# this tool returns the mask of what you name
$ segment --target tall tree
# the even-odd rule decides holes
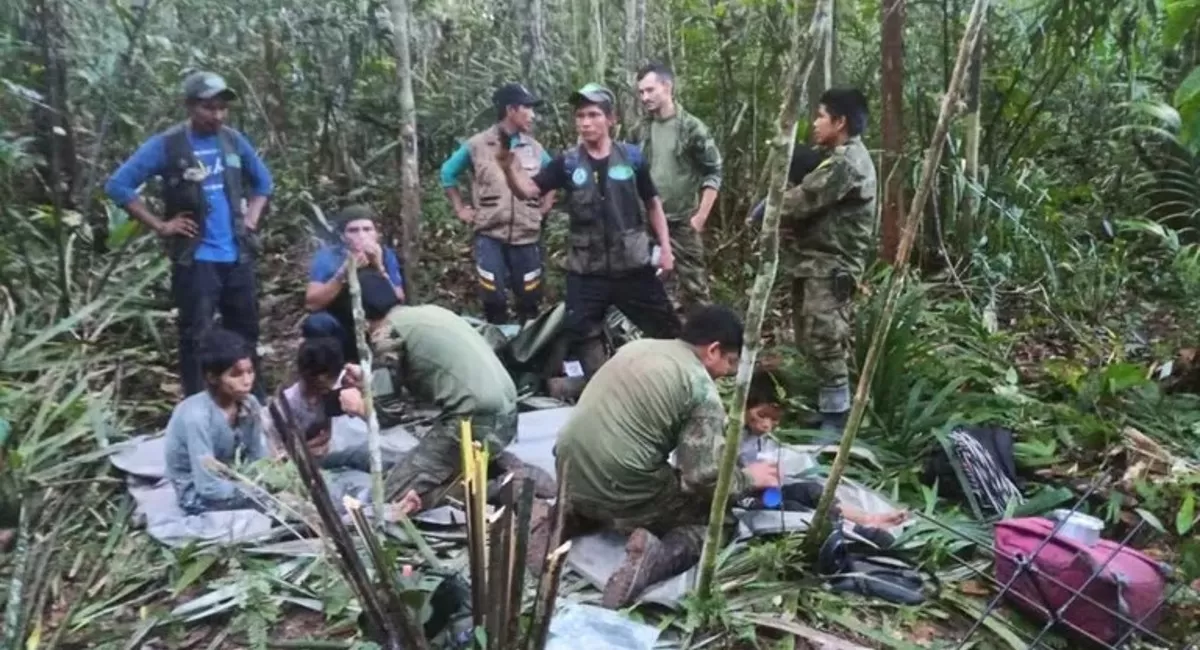
[[[645,31],[645,0],[625,0],[624,64],[625,72],[626,95],[621,117],[628,125],[636,117],[638,110],[636,83],[636,74],[638,67],[643,63]]]
[[[535,88],[537,92],[544,93],[542,78],[545,62],[545,5],[544,0],[527,0],[524,24],[524,30],[522,48],[522,72],[524,82]]]
[[[980,113],[984,47],[985,39],[981,37],[976,42],[972,51],[967,73],[964,122],[966,126],[964,171],[971,185],[976,185],[979,177],[979,160],[981,129]],[[975,214],[978,204],[978,197],[973,186],[964,193],[964,215],[967,221],[967,233],[973,232]]]
[[[900,226],[903,220],[903,203],[904,175],[901,164],[904,145],[903,110],[904,48],[904,33],[906,18],[906,0],[884,0],[881,7],[882,32],[881,37],[882,63],[881,88],[881,119],[883,151],[879,175],[884,179],[884,193],[882,205],[882,257],[889,262],[894,262],[900,239]]]
[[[602,0],[590,0],[589,6],[590,26],[588,31],[592,71],[592,81],[599,83],[604,83],[607,67],[607,53],[604,38],[604,24],[602,6]]]
[[[843,475],[867,406],[874,371],[878,363],[897,303],[907,278],[908,262],[925,204],[931,192],[951,123],[960,110],[968,60],[975,43],[981,36],[988,0],[975,0],[942,103],[932,140],[925,152],[921,175],[901,232],[901,237],[884,301],[858,381],[851,409],[835,460],[832,465],[806,539],[807,550],[814,556],[827,535],[830,524],[828,516],[834,500],[837,487]]]
[[[762,343],[762,328],[777,272],[779,253],[779,226],[783,196],[796,139],[796,129],[800,113],[808,102],[808,82],[822,46],[827,42],[825,32],[831,29],[833,0],[817,0],[810,25],[806,34],[801,25],[802,0],[793,0],[792,46],[785,66],[787,83],[778,115],[778,127],[767,162],[770,180],[766,207],[757,247],[760,259],[746,314],[744,344],[737,373],[732,408],[724,443],[723,457],[711,507],[709,524],[700,566],[698,593],[702,599],[710,596],[728,503],[732,476],[735,470],[744,421],[745,406],[757,356]]]
[[[400,164],[401,206],[401,248],[404,261],[411,268],[415,268],[418,260],[421,198],[419,181],[417,131],[415,101],[413,92],[410,38],[412,18],[410,0],[390,0],[393,27],[392,31],[397,60],[399,92],[401,158]],[[413,293],[410,282],[410,300]]]

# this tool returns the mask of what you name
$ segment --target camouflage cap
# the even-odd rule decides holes
[[[234,101],[239,97],[227,84],[223,77],[214,73],[205,71],[198,71],[189,75],[184,79],[182,87],[185,98],[192,100],[203,100],[218,97],[227,101]]]
[[[334,218],[339,230],[352,221],[365,220],[378,221],[378,214],[369,204],[354,204],[341,209]]]
[[[603,86],[595,83],[589,83],[570,95],[570,100],[571,105],[577,107],[590,104],[599,106],[607,113],[612,113],[615,102],[615,96],[610,90]]]

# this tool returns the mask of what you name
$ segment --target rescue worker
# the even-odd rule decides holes
[[[257,367],[259,361],[255,351],[259,332],[255,268],[260,222],[272,190],[272,176],[249,142],[242,134],[224,125],[230,103],[238,98],[221,76],[210,72],[194,72],[183,81],[183,94],[188,120],[151,137],[113,174],[104,187],[110,198],[164,240],[172,263],[171,293],[178,312],[180,374],[185,396],[204,390],[204,379],[197,353],[198,342],[212,326],[215,313],[220,310],[223,325],[246,339]],[[153,176],[162,176],[163,217],[156,215],[140,197],[137,189]],[[261,400],[264,395],[260,383],[256,382],[255,393]]]
[[[377,213],[367,204],[348,206],[336,216],[335,221],[342,240],[340,244],[324,246],[315,253],[310,266],[310,276],[305,295],[305,307],[310,313],[301,327],[305,339],[331,337],[341,341],[343,356],[350,361],[358,361],[358,354],[349,288],[348,275],[351,255],[355,256],[360,279],[366,275],[375,274],[388,280],[400,303],[405,299],[402,265],[394,248],[381,245]]]
[[[852,300],[864,272],[868,254],[877,246],[874,235],[876,223],[876,173],[871,156],[861,140],[868,114],[867,100],[858,89],[829,89],[821,96],[813,128],[815,144],[828,153],[826,158],[796,186],[785,192],[780,225],[788,230],[792,242],[788,247],[788,264],[793,275],[792,293],[796,343],[808,358],[821,385],[817,402],[821,429],[826,435],[842,433],[850,406],[849,365],[853,347],[852,328]]]
[[[512,164],[512,153],[502,148],[497,158],[505,172],[509,186],[517,197],[534,198],[560,189],[565,191],[564,207],[569,216],[565,328],[573,340],[586,376],[591,377],[607,358],[602,338],[602,324],[608,307],[615,306],[650,338],[675,338],[681,325],[651,261],[651,246],[644,209],[661,250],[661,273],[668,274],[674,269],[674,257],[661,201],[639,146],[613,142],[610,131],[615,122],[613,92],[596,84],[589,84],[571,95],[580,145],[557,156],[532,178],[520,166]]]
[[[417,400],[441,409],[431,429],[390,469],[385,483],[388,501],[410,504],[405,514],[432,506],[461,469],[461,420],[470,419],[475,440],[484,442],[495,457],[517,436],[517,391],[510,376],[485,339],[467,321],[450,311],[436,305],[400,306],[391,286],[380,276],[368,276],[362,286],[362,301],[376,363],[390,372],[394,386],[404,388]],[[349,387],[362,386],[362,370],[348,365],[343,385]],[[351,405],[343,404],[347,413],[360,415]]]
[[[717,199],[722,179],[722,160],[720,151],[704,123],[677,103],[674,96],[674,74],[663,64],[651,64],[638,71],[638,94],[647,113],[636,132],[656,187],[659,192],[668,224],[675,261],[675,273],[668,286],[678,313],[687,313],[695,306],[709,303],[710,297],[702,233]]]
[[[514,196],[497,164],[496,154],[502,148],[501,140],[506,139],[513,156],[528,174],[534,175],[551,157],[531,135],[535,107],[541,103],[522,84],[510,83],[498,88],[492,97],[498,119],[494,125],[470,137],[441,166],[441,182],[457,216],[474,230],[473,248],[481,300],[486,321],[500,325],[508,320],[507,290],[511,289],[518,317],[522,323],[537,317],[543,292],[541,236],[542,220],[554,203],[553,193],[547,193],[539,199],[520,199]],[[465,204],[458,188],[458,177],[468,168],[472,170],[471,205]]]
[[[606,528],[631,535],[626,547],[626,559],[605,586],[602,603],[613,609],[629,605],[645,588],[690,568],[700,557],[723,449],[726,414],[714,379],[735,373],[743,342],[743,326],[736,314],[724,306],[704,306],[690,313],[677,340],[644,339],[624,344],[587,384],[580,400],[558,437],[555,453],[561,476],[567,476],[563,539]],[[752,462],[733,475],[731,502],[750,490],[778,486],[777,464]],[[530,567],[539,574],[554,516],[549,514],[535,522],[530,544]],[[668,460],[674,452],[675,466]]]

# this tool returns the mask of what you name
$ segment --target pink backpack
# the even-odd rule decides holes
[[[1135,625],[1152,632],[1159,622],[1168,573],[1168,568],[1139,551],[1102,539],[1091,547],[1060,534],[1041,546],[1056,527],[1056,522],[1041,517],[1029,517],[998,522],[994,532],[995,572],[1000,585],[1007,585],[1023,561],[1028,563],[1005,596],[1019,609],[1043,622],[1070,602],[1059,618],[1067,630],[1078,637],[1108,644],[1131,639],[1130,631]],[[1029,559],[1036,550],[1037,557]]]

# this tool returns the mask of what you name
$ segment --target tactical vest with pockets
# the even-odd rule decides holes
[[[475,208],[474,232],[510,244],[522,245],[537,242],[540,238],[542,217],[539,199],[521,200],[514,195],[509,188],[503,171],[496,160],[503,136],[497,124],[468,138],[467,145],[473,166],[472,183],[472,201]],[[528,134],[518,134],[518,141],[512,148],[513,157],[531,178],[540,170],[543,153],[543,147]]]
[[[566,207],[569,217],[567,268],[569,272],[588,275],[609,275],[620,274],[649,266],[651,262],[651,247],[642,205],[636,186],[635,171],[645,164],[639,148],[626,143],[613,143],[609,159],[605,190],[602,194],[590,158],[581,146],[567,153],[564,160],[568,184]]]
[[[163,135],[168,168],[163,175],[163,196],[166,220],[171,220],[183,213],[191,213],[199,228],[197,237],[172,236],[167,242],[167,251],[173,261],[186,265],[193,261],[195,252],[203,238],[209,207],[203,185],[204,177],[188,178],[187,170],[200,167],[188,137],[188,124],[184,122],[169,129]],[[238,152],[236,132],[226,126],[217,133],[223,169],[224,191],[228,200],[240,261],[245,262],[253,256],[257,244],[245,226],[243,201],[244,165]]]

